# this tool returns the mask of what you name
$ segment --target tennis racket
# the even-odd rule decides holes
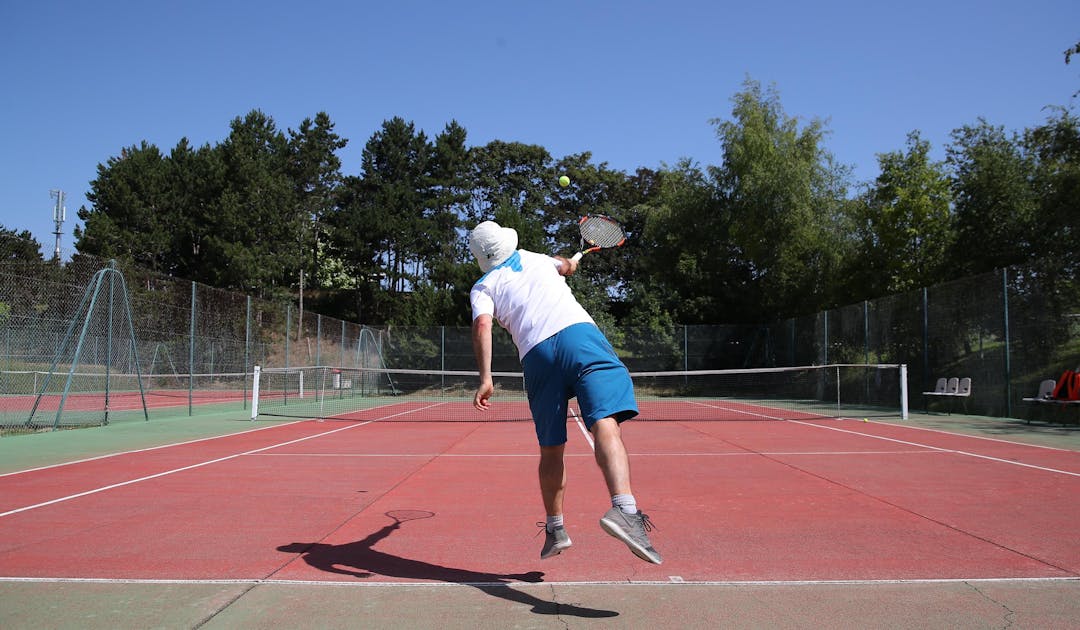
[[[604,249],[619,247],[626,241],[625,233],[620,225],[613,218],[603,215],[586,215],[579,220],[579,228],[581,239],[581,250],[573,256],[572,260],[576,262],[580,260],[584,254]]]
[[[398,527],[404,522],[429,518],[434,516],[434,512],[423,510],[392,510],[384,513],[387,516],[391,518],[395,521],[393,527]]]

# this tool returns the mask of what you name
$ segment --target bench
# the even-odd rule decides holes
[[[971,395],[972,383],[972,379],[968,377],[962,378],[953,377],[949,378],[938,378],[934,391],[926,391],[922,394],[927,397],[927,409],[929,412],[929,401],[936,398],[942,398],[949,401],[948,413],[951,414],[957,399],[962,399],[965,413],[967,409],[966,402]]]
[[[1052,397],[1056,386],[1056,381],[1052,379],[1047,379],[1040,382],[1037,396],[1021,399],[1025,402],[1031,403],[1045,407],[1049,406],[1058,409],[1063,416],[1067,409],[1071,407],[1080,409],[1080,400],[1072,400],[1056,399]],[[1066,417],[1061,417],[1061,423],[1064,427],[1066,423]],[[1080,424],[1080,414],[1078,414],[1077,423]],[[1025,423],[1030,424],[1032,420],[1028,419]]]

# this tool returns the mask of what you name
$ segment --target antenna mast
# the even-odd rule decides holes
[[[66,218],[66,209],[64,205],[65,192],[61,190],[55,189],[50,191],[50,197],[57,200],[53,212],[53,218],[55,225],[55,232],[54,230],[55,239],[54,260],[59,261],[61,256],[61,245],[62,225]]]

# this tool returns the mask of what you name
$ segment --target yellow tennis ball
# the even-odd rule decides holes
[[[565,187],[569,186],[570,182],[570,178],[568,176],[564,175],[559,178],[559,182],[560,186]]]
[[[864,418],[864,422],[868,422],[868,418]]]

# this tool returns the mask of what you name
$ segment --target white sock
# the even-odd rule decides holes
[[[617,494],[612,497],[612,506],[618,508],[623,512],[629,514],[636,514],[638,510],[634,496],[631,494]]]
[[[559,514],[561,515],[551,516],[552,515],[547,516],[546,526],[546,530],[549,532],[555,531],[554,530],[559,527],[563,527],[564,523],[563,519],[563,515]]]

